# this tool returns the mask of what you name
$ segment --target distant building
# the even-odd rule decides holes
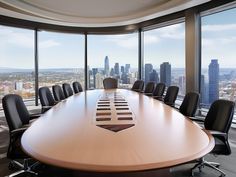
[[[209,104],[213,103],[215,100],[219,99],[219,67],[218,60],[216,59],[212,59],[211,62],[208,67],[209,84]]]
[[[167,85],[165,86],[170,86],[171,84],[171,64],[170,66],[169,62],[163,62],[160,66],[160,82],[164,83]]]
[[[108,56],[106,56],[104,62],[104,72],[106,77],[108,77],[110,73],[109,72],[109,60]]]
[[[110,74],[111,78],[112,76],[113,78],[115,73],[113,68],[111,68]]]
[[[101,73],[97,73],[95,76],[95,78],[96,88],[100,88],[98,89],[103,88],[103,80],[104,78]]]
[[[22,91],[23,89],[23,82],[22,81],[19,81],[15,82],[15,90],[18,91]]]
[[[149,75],[149,81],[154,81],[152,82],[158,83],[159,81],[158,72],[157,74],[156,70],[153,70]]]
[[[96,88],[97,88],[96,77],[97,72],[98,74],[98,68],[92,68],[93,82],[94,80],[93,84],[94,83],[93,87]]]
[[[125,73],[129,74],[130,72],[130,64],[126,64],[125,67]]]
[[[149,79],[150,75],[150,74],[153,70],[153,65],[149,63],[147,64],[145,64],[145,83],[149,82],[150,81],[150,77]]]
[[[186,90],[186,80],[185,76],[179,76],[179,80],[178,78],[179,84],[178,82],[180,92],[181,94],[185,94]]]
[[[119,76],[120,72],[119,65],[119,63],[115,63],[114,70],[114,74],[117,76]]]
[[[125,73],[125,67],[123,66],[121,66],[121,74]]]

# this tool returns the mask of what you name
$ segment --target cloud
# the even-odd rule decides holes
[[[53,40],[44,40],[46,41],[39,42],[39,48],[43,48],[41,49],[46,48],[50,48],[55,46],[59,46],[61,44]]]
[[[106,41],[114,43],[119,46],[125,48],[133,49],[137,49],[138,40],[137,35],[133,36],[130,36],[126,34],[127,35],[118,35],[110,36],[106,38]]]
[[[219,46],[219,45],[225,48],[227,44],[228,45],[235,43],[236,45],[236,36],[230,36],[232,37],[216,38],[218,37],[212,38],[204,38],[202,39],[202,43],[203,47],[214,47],[215,49],[216,45]]]
[[[202,31],[205,32],[210,32],[225,31],[236,30],[236,24],[222,24],[220,25],[203,25],[202,27]]]
[[[149,34],[147,33],[144,38],[144,43],[145,45],[159,43],[160,42],[160,38],[156,35]]]

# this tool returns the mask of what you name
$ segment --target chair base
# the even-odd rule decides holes
[[[219,163],[213,162],[209,162],[207,161],[203,158],[201,158],[197,164],[191,169],[192,173],[192,177],[194,176],[194,170],[198,168],[200,173],[202,171],[202,167],[203,168],[206,166],[210,168],[212,168],[219,172],[220,172],[221,175],[219,176],[222,177],[226,176],[226,175],[223,171],[218,168],[220,165]]]
[[[14,177],[24,173],[29,174],[36,176],[38,175],[37,173],[31,170],[33,166],[34,168],[37,164],[38,166],[38,162],[37,162],[30,166],[29,165],[28,163],[29,159],[24,159],[24,161],[22,165],[20,162],[13,160],[9,163],[9,168],[10,170],[14,168],[16,166],[20,168],[20,170],[13,173],[8,176],[9,177]]]

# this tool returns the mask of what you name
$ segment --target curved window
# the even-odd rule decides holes
[[[47,32],[43,31],[38,33],[39,57],[39,87],[46,86],[51,86],[55,84],[71,83],[74,81],[79,81],[83,87],[84,85],[84,35],[70,34]]]
[[[130,88],[138,76],[138,36],[137,32],[132,34],[116,35],[88,35],[88,88],[92,89],[97,88],[103,88],[103,82],[102,82],[105,77],[113,77],[118,79],[119,83],[119,88]]]
[[[185,94],[185,86],[186,88],[185,81],[185,23],[181,23],[146,31],[144,34],[144,63],[142,77],[146,83],[150,81],[158,82],[162,82],[166,84],[166,86],[175,85],[179,87],[179,94],[180,96]]]
[[[34,53],[34,30],[29,30],[10,27],[0,26],[0,98],[1,102],[4,95],[11,93],[17,94],[22,96],[27,105],[34,105],[35,91]]]

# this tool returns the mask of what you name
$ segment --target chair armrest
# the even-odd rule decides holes
[[[30,120],[33,119],[35,119],[41,116],[41,114],[39,113],[35,113],[37,114],[30,114]]]
[[[26,131],[28,127],[24,127],[22,128],[16,129],[10,132],[10,135],[11,137],[20,136],[25,132],[25,129]]]
[[[221,132],[217,131],[209,130],[210,133],[214,136],[218,137],[222,137],[226,139],[228,138],[228,134],[226,133]]]
[[[201,122],[199,123],[204,123],[204,119],[202,119],[194,117],[189,117],[192,121]]]

